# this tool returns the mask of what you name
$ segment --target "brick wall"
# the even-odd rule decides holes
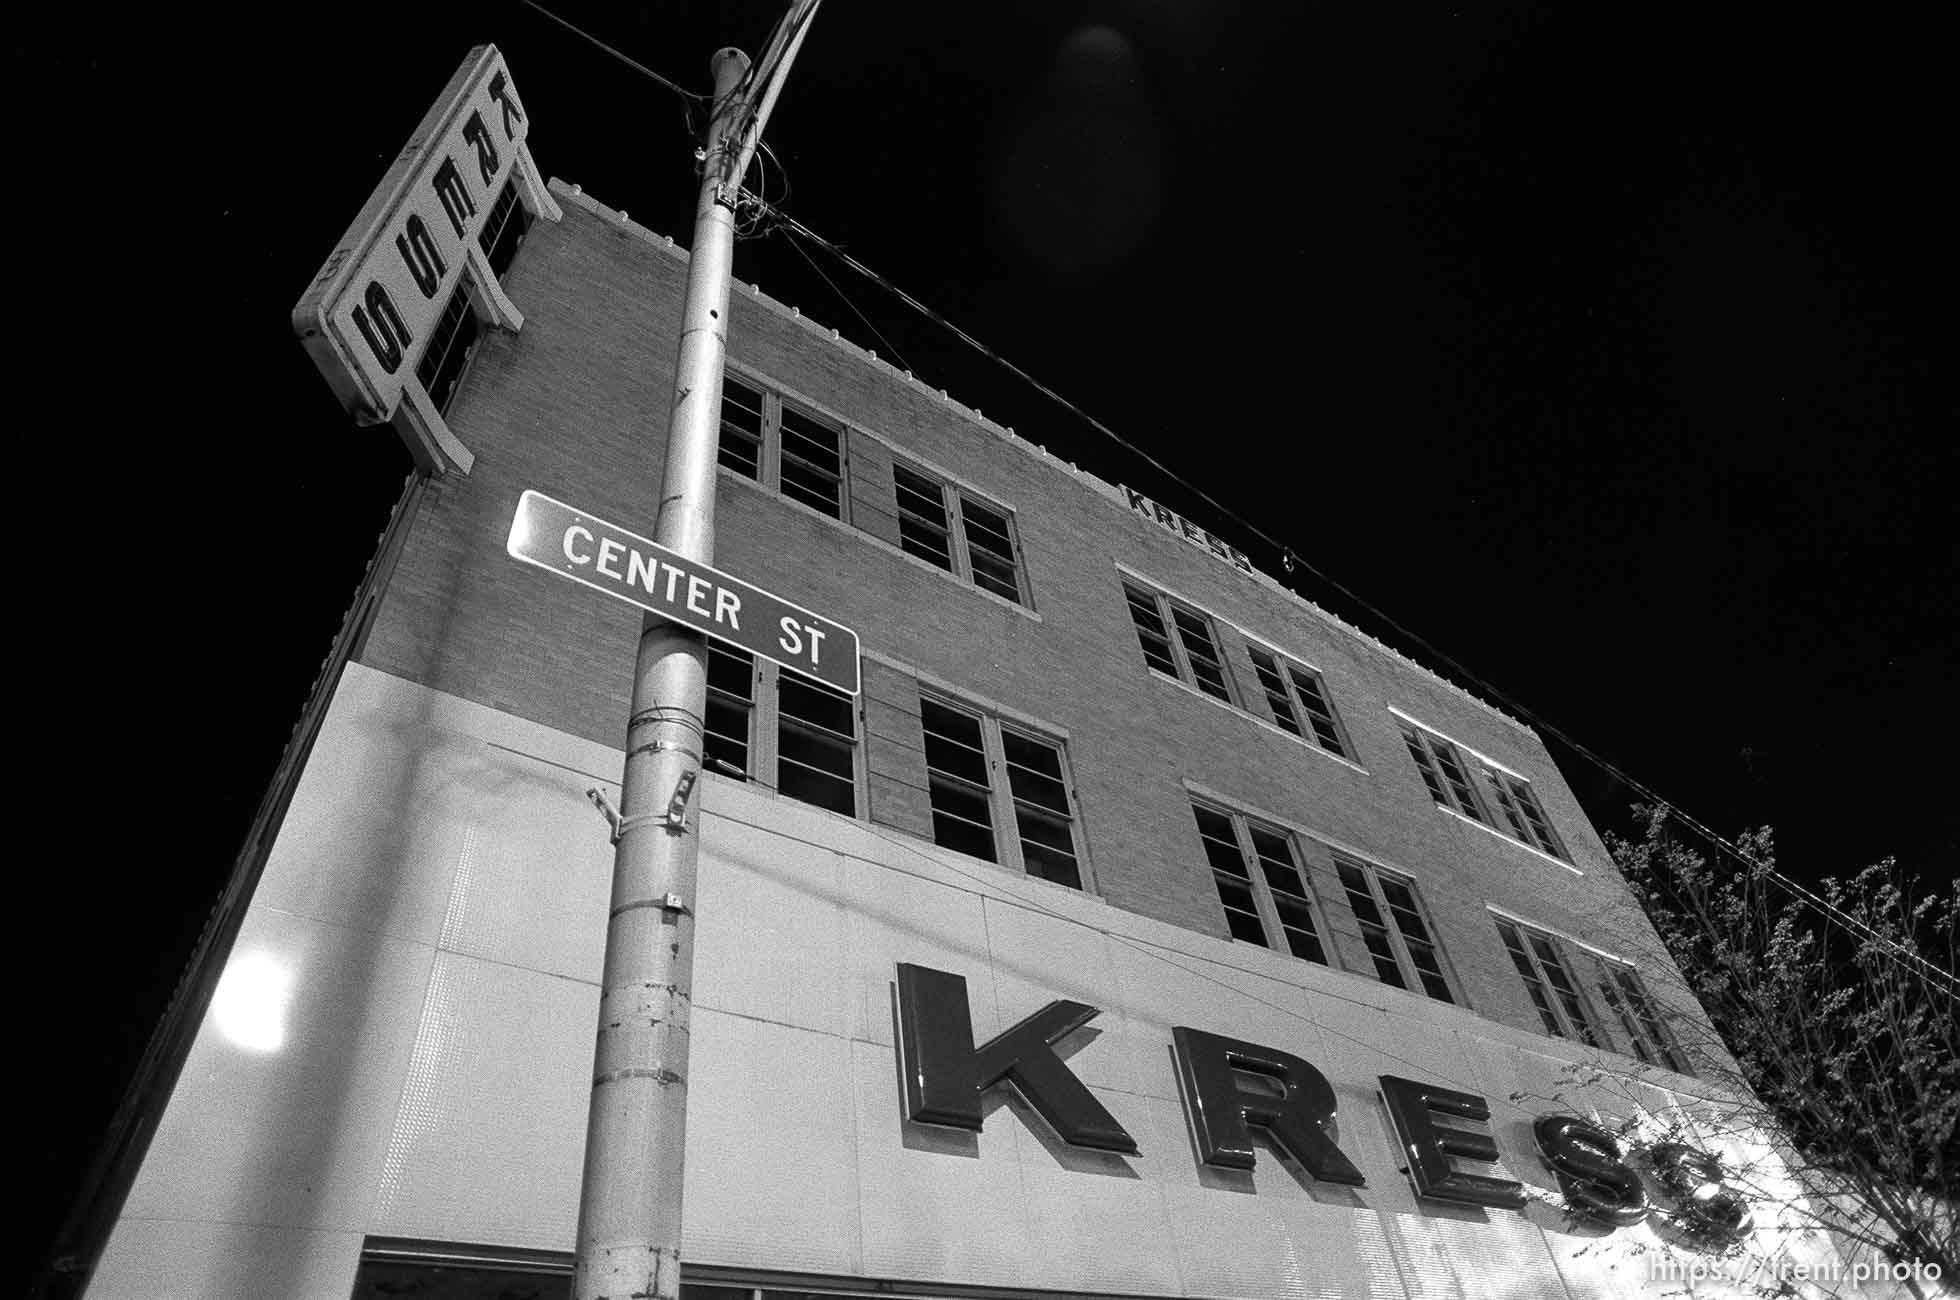
[[[1113,905],[1221,937],[1227,932],[1189,806],[1194,787],[1251,814],[1318,836],[1413,877],[1467,1003],[1484,1016],[1523,1027],[1538,1023],[1485,910],[1492,905],[1631,958],[1651,975],[1663,968],[1656,943],[1538,737],[1394,653],[1129,509],[1120,493],[1073,471],[741,285],[730,308],[730,356],[743,372],[848,428],[850,524],[828,519],[726,472],[720,476],[716,565],[856,629],[868,653],[860,707],[872,820],[911,834],[930,835],[915,673],[1063,735],[1097,892]],[[491,334],[479,347],[447,418],[478,459],[468,479],[439,485],[423,510],[365,649],[368,665],[605,744],[621,743],[638,612],[505,557],[504,540],[520,491],[532,487],[650,535],[665,433],[685,256],[594,203],[562,193],[564,221],[535,225],[504,283],[528,321],[520,335]],[[1033,609],[1016,608],[897,550],[891,448],[909,463],[962,484],[1013,512]],[[1407,755],[1391,706],[1528,777],[1571,854],[1576,872],[1435,807]],[[1118,567],[1213,614],[1242,708],[1228,707],[1147,670],[1125,604]],[[1356,751],[1351,766],[1271,726],[1239,629],[1319,670]],[[1366,979],[1372,969],[1324,851],[1306,864],[1342,967]]]

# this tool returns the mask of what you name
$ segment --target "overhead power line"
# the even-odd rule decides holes
[[[1545,735],[1556,740],[1672,816],[1741,863],[1755,868],[1763,866],[1732,842],[1618,766],[1469,669],[1427,640],[1308,561],[1305,557],[1189,482],[1147,451],[1133,443],[849,254],[793,217],[762,205],[789,234],[809,240],[1070,412],[1118,446],[1178,483],[1218,514],[1279,553],[1289,573],[1297,567],[1366,612],[1442,666]],[[1816,911],[1914,967],[1959,996],[1960,980],[1900,946],[1774,868],[1764,868],[1766,875]]]
[[[744,191],[743,196],[786,234],[808,240],[1067,411],[1119,447],[1185,489],[1221,517],[1277,552],[1287,573],[1302,570],[1429,656],[1433,661],[1486,694],[1498,704],[1667,812],[1738,862],[1753,868],[1761,865],[1728,839],[1560,728],[1482,678],[1424,638],[1195,485],[1155,457],[826,238],[757,195]],[[1767,867],[1766,875],[1820,914],[1872,942],[1960,997],[1960,979],[1906,950],[1777,870]],[[681,97],[690,110],[710,97],[686,90],[531,0],[519,1]],[[819,275],[897,358],[897,351],[858,309],[812,262]],[[809,261],[808,254],[791,239],[792,246]]]
[[[686,131],[690,138],[695,134],[693,110],[708,103],[712,96],[688,90],[570,22],[534,0],[518,0],[521,4],[547,18],[644,76],[679,96],[683,101]]]

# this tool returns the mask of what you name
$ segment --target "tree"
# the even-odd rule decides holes
[[[1740,861],[1708,861],[1661,810],[1635,808],[1645,834],[1637,840],[1608,835],[1608,848],[1679,971],[1687,991],[1706,1012],[1707,1022],[1683,1012],[1667,1016],[1670,1029],[1695,1060],[1705,1096],[1661,1116],[1636,1104],[1618,1134],[1638,1150],[1685,1137],[1760,1153],[1759,1168],[1726,1168],[1723,1178],[1752,1202],[1758,1222],[1828,1237],[1840,1258],[1862,1260],[1862,1274],[1900,1280],[1917,1296],[1942,1293],[1960,1279],[1960,983],[1954,976],[1960,888],[1920,895],[1889,858],[1845,881],[1825,880],[1808,902],[1775,871],[1772,835],[1766,828],[1739,839]],[[1765,1294],[1798,1294],[1785,1280],[1768,1277]],[[1587,1087],[1598,1089],[1603,1072],[1588,1069]],[[1626,1098],[1655,1094],[1629,1085]]]

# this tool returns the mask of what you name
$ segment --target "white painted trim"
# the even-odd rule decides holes
[[[1587,873],[1584,869],[1548,854],[1488,824],[1466,816],[1452,808],[1433,804],[1437,811],[1462,823],[1479,829],[1510,845],[1523,849],[1534,856],[1563,869],[1583,878]]]
[[[1182,786],[1190,794],[1221,805],[1258,820],[1267,822],[1314,841],[1322,846],[1359,859],[1373,866],[1419,881],[1427,878],[1425,869],[1412,869],[1398,864],[1376,851],[1362,849],[1314,828],[1310,824],[1269,813],[1239,797],[1223,793],[1201,782],[1186,777],[1181,779]]]
[[[1002,703],[895,658],[878,652],[866,650],[862,652],[864,657],[875,661],[955,700],[991,713],[999,719],[1049,738],[1069,742],[1072,738],[1068,729]]]
[[[1475,758],[1486,766],[1511,776],[1530,785],[1531,778],[1492,758],[1473,747],[1449,735],[1431,724],[1426,723],[1393,705],[1387,705],[1388,711],[1394,716],[1411,725],[1447,741],[1454,746]]]
[[[1151,675],[1157,680],[1238,716],[1314,754],[1364,775],[1372,775],[1368,769],[1353,761],[1333,753],[1246,710],[1201,691],[1179,679],[1171,677],[1152,667],[1146,666]]]
[[[1496,905],[1486,903],[1486,910],[1492,914],[1528,928],[1554,936],[1588,953],[1637,969],[1637,965],[1631,961],[1581,940],[1564,931]]]
[[[857,540],[933,574],[957,588],[977,595],[1036,623],[1045,621],[1040,612],[1011,601],[909,553],[846,521],[837,519],[769,488],[726,466],[717,465],[718,473],[769,500],[786,505],[847,534]],[[1032,594],[1033,583],[1023,562],[1020,567]]]

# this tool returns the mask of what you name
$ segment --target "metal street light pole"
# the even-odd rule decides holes
[[[643,625],[636,658],[592,1076],[576,1250],[575,1300],[678,1300],[698,844],[697,783],[701,766],[706,696],[706,642],[699,633],[650,617]],[[706,136],[655,541],[696,562],[713,564],[716,467],[736,205],[745,168],[819,0],[795,0],[752,79],[741,51],[720,49],[711,62],[716,92]]]

